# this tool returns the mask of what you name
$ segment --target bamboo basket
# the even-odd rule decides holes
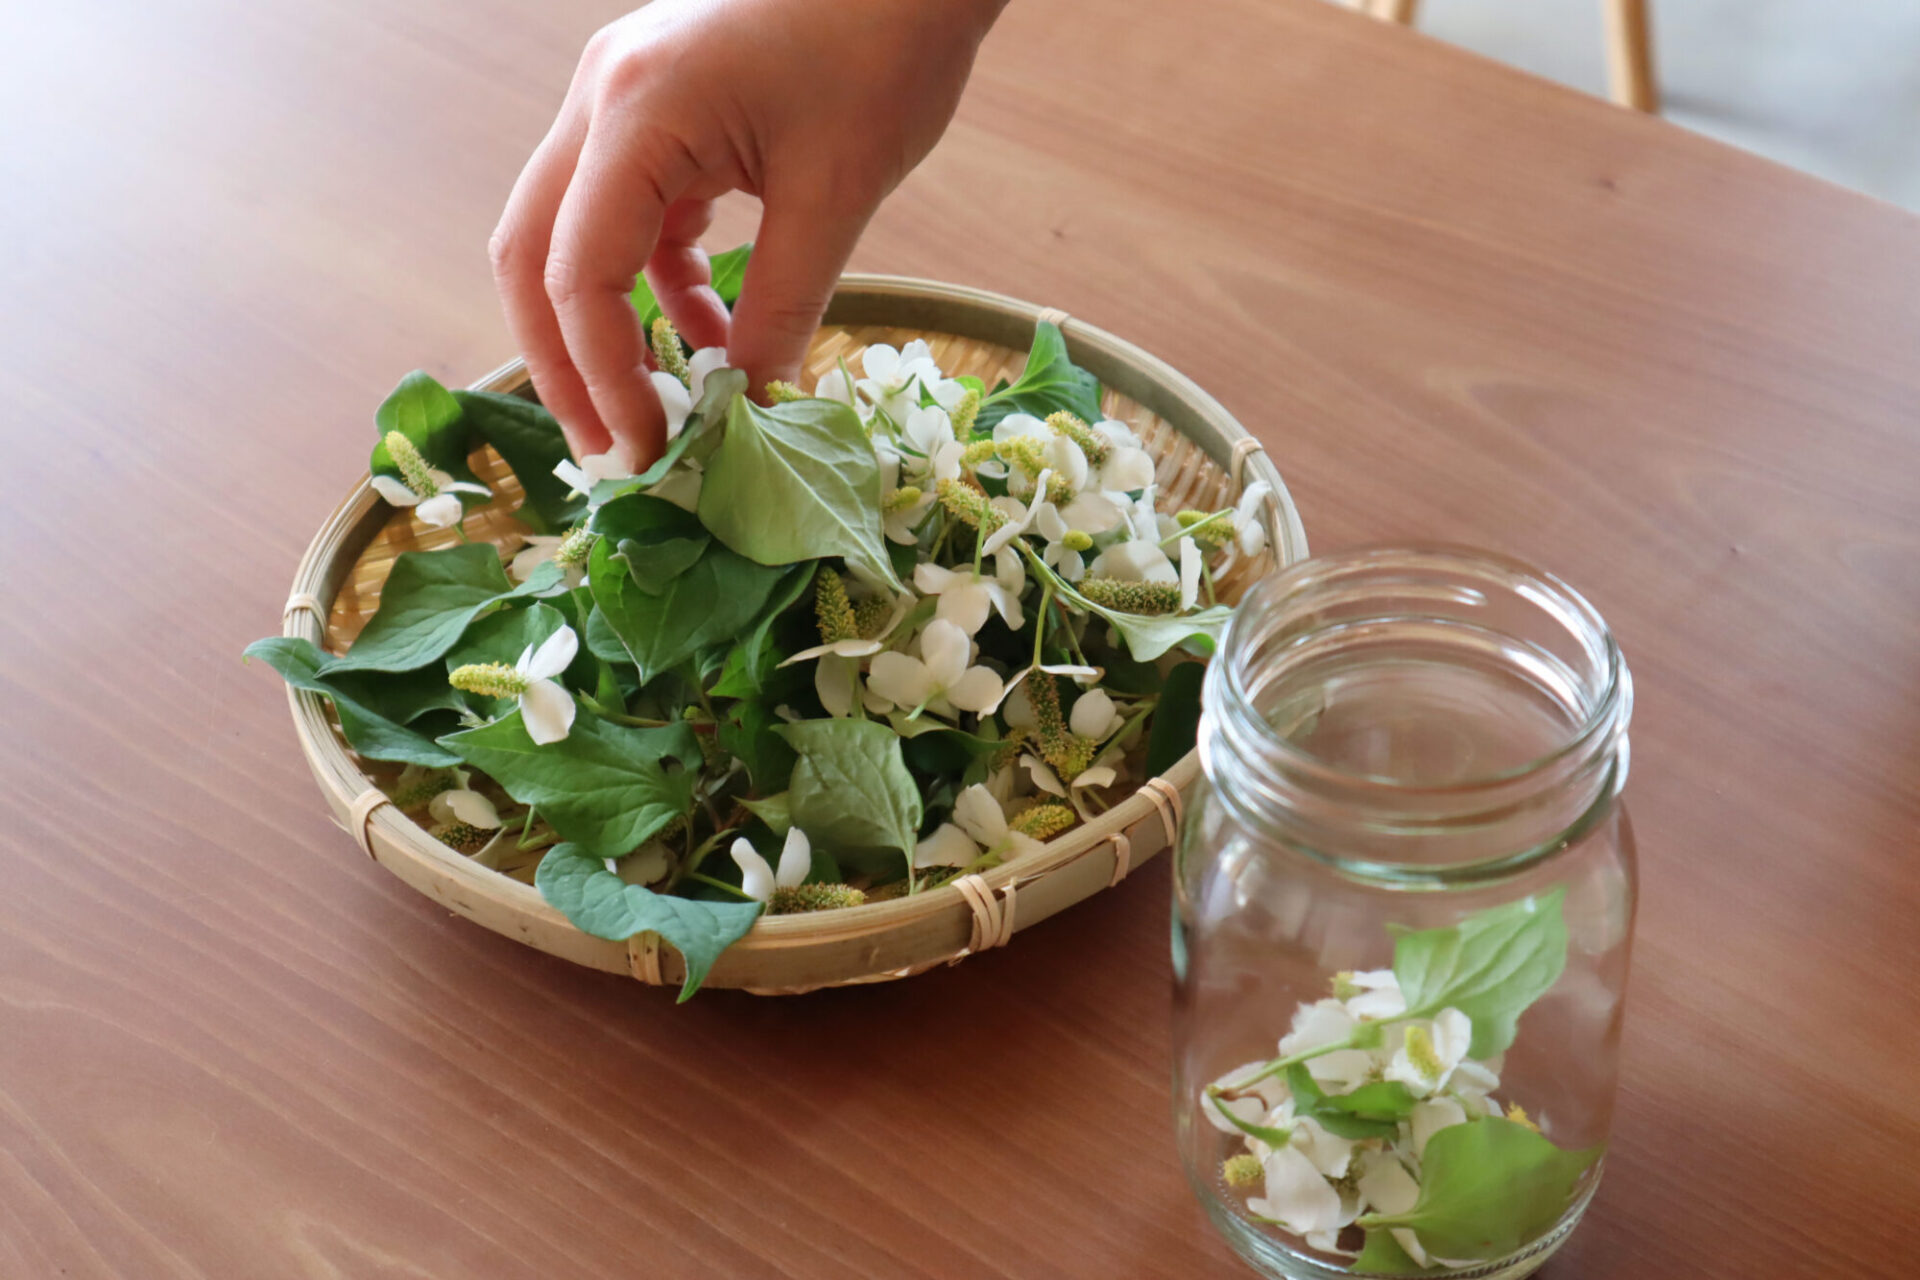
[[[1129,423],[1156,458],[1161,509],[1217,508],[1237,499],[1244,484],[1263,479],[1271,486],[1269,550],[1237,565],[1218,585],[1233,600],[1256,578],[1306,555],[1304,531],[1280,476],[1257,443],[1213,398],[1161,360],[1112,335],[1060,313],[983,291],[899,277],[849,275],[842,280],[810,352],[804,386],[868,343],[926,339],[946,374],[1016,378],[1038,319],[1059,323],[1074,361],[1100,378],[1107,415]],[[1199,760],[1193,752],[1113,808],[1026,856],[932,891],[837,911],[764,917],[714,965],[704,985],[779,995],[905,977],[1007,942],[1014,934],[1112,884],[1172,843]],[[433,838],[392,804],[380,787],[393,773],[350,753],[323,698],[290,688],[291,709],[304,754],[337,820],[368,855],[413,887],[460,915],[551,955],[653,984],[678,986],[684,973],[678,953],[649,933],[616,943],[580,932],[529,883],[483,866]],[[453,530],[430,530],[385,505],[365,477],[325,523],[301,561],[283,619],[283,632],[343,652],[377,607],[379,591],[396,554],[454,544]],[[468,515],[467,533],[511,553],[527,535],[513,516],[521,490],[498,456],[484,446],[470,461],[497,498]],[[516,360],[474,385],[479,389],[532,396],[525,364]]]

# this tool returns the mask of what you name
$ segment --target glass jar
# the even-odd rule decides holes
[[[1573,1228],[1598,1184],[1611,1120],[1635,900],[1634,845],[1619,795],[1627,773],[1631,678],[1601,617],[1563,582],[1517,562],[1478,553],[1437,549],[1364,551],[1312,558],[1261,583],[1242,601],[1208,674],[1200,739],[1204,776],[1176,854],[1173,947],[1176,982],[1174,1112],[1187,1175],[1207,1212],[1240,1254],[1269,1276],[1308,1280],[1378,1274],[1519,1278],[1539,1267]]]

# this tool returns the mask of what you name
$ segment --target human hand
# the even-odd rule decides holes
[[[666,315],[695,347],[724,346],[755,387],[795,376],[845,262],[876,206],[933,147],[953,114],[977,47],[1005,0],[658,0],[599,31],[588,43],[556,121],[517,181],[490,247],[510,333],[524,355],[543,403],[559,418],[576,457],[612,451],[631,467],[645,466],[664,448],[664,418],[644,363],[647,344],[627,295],[643,270]],[[711,286],[708,258],[697,242],[712,220],[714,198],[733,189],[759,196],[764,207],[755,249],[732,319]]]

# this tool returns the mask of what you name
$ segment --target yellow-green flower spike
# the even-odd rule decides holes
[[[861,905],[867,900],[864,891],[845,884],[815,884],[775,888],[768,904],[768,914],[785,914],[847,908]]]
[[[1027,690],[1037,724],[1036,736],[1042,756],[1068,784],[1088,767],[1097,744],[1091,739],[1080,737],[1071,732],[1062,713],[1056,679],[1050,673],[1036,670],[1028,677]]]
[[[1339,971],[1333,978],[1331,988],[1333,998],[1342,1001],[1350,1000],[1359,995],[1363,989],[1356,981],[1353,971]]]
[[[439,490],[430,473],[429,465],[411,440],[400,431],[394,430],[385,435],[383,442],[391,459],[407,487],[423,500],[438,495]]]
[[[855,611],[842,580],[836,572],[823,569],[818,578],[816,588],[816,615],[822,642],[828,644],[861,638]]]
[[[1085,421],[1069,411],[1059,411],[1046,418],[1048,425],[1077,444],[1090,463],[1098,465],[1106,461],[1111,451],[1111,444],[1092,430]]]
[[[921,501],[924,492],[916,486],[908,485],[898,489],[882,503],[882,510],[887,514],[894,514],[909,510]]]
[[[1506,1119],[1522,1126],[1537,1134],[1540,1130],[1538,1124],[1531,1119],[1525,1109],[1518,1102],[1510,1102],[1506,1112]]]
[[[454,822],[435,826],[430,833],[444,844],[466,854],[476,853],[492,839],[494,832],[464,823]]]
[[[955,437],[964,439],[971,430],[979,412],[982,400],[980,390],[969,388],[960,401],[948,414]]]
[[[1013,729],[993,754],[990,760],[989,769],[994,772],[1010,767],[1016,763],[1020,755],[1033,744],[1029,733],[1023,729]]]
[[[1190,531],[1197,545],[1207,551],[1216,551],[1224,547],[1233,535],[1233,528],[1230,520],[1231,510],[1224,512],[1210,512],[1188,509],[1177,512],[1176,521],[1181,529]]]
[[[659,369],[685,384],[690,382],[689,367],[675,327],[665,316],[654,319],[651,328],[651,346]]]
[[[1038,437],[1027,435],[1018,435],[996,443],[996,452],[1001,459],[1018,468],[1028,476],[1037,478],[1041,472],[1048,469],[1048,461],[1045,455],[1045,446]]]
[[[1433,1042],[1430,1031],[1426,1026],[1416,1023],[1406,1027],[1404,1046],[1410,1063],[1423,1079],[1436,1079],[1442,1074],[1444,1067]]]
[[[426,804],[435,796],[456,787],[457,781],[450,769],[437,769],[428,771],[404,788],[396,788],[389,796],[396,807],[403,810],[417,808]]]
[[[766,386],[768,400],[774,404],[789,403],[807,398],[804,392],[794,384],[781,380],[770,380]]]
[[[939,500],[946,510],[969,526],[991,533],[1005,523],[1007,516],[992,507],[984,492],[957,480],[941,479],[936,490]]]
[[[991,438],[970,443],[963,450],[960,460],[962,466],[969,469],[977,468],[980,464],[997,456],[997,446]]]
[[[451,672],[448,677],[449,684],[456,689],[498,698],[515,697],[525,692],[529,686],[528,678],[509,665],[495,662],[463,665]]]
[[[893,615],[893,605],[885,596],[870,596],[853,605],[854,624],[857,637],[865,639],[878,639],[882,630]]]
[[[1073,826],[1077,820],[1077,815],[1071,807],[1057,803],[1034,804],[1013,817],[1009,822],[1009,828],[1038,840],[1047,840]]]
[[[1241,1153],[1227,1159],[1222,1166],[1222,1177],[1229,1186],[1239,1189],[1250,1188],[1264,1184],[1264,1169],[1261,1161],[1251,1153]]]
[[[566,534],[555,549],[554,561],[564,567],[577,567],[585,564],[591,551],[599,536],[583,524],[574,528]]]
[[[1109,578],[1088,578],[1077,584],[1078,591],[1090,601],[1105,608],[1142,615],[1163,615],[1177,613],[1181,610],[1180,586],[1176,583],[1157,583],[1122,581]]]
[[[1069,550],[1076,552],[1084,552],[1093,548],[1093,539],[1091,535],[1083,531],[1070,529],[1062,540],[1063,545]]]

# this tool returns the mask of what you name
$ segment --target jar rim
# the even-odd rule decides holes
[[[1601,740],[1622,737],[1631,711],[1631,677],[1613,633],[1592,602],[1562,579],[1520,558],[1460,544],[1365,546],[1316,555],[1280,570],[1255,585],[1236,609],[1222,640],[1220,659],[1215,664],[1231,701],[1249,712],[1254,704],[1245,664],[1234,659],[1235,642],[1258,614],[1279,606],[1290,596],[1330,578],[1391,568],[1459,572],[1506,579],[1511,588],[1573,622],[1597,644],[1605,677],[1578,725],[1554,748],[1514,767],[1442,783],[1425,783],[1343,767],[1301,746],[1256,713],[1243,717],[1264,746],[1276,752],[1290,772],[1336,786],[1362,786],[1409,799],[1427,796],[1457,798],[1504,789],[1593,754]]]

